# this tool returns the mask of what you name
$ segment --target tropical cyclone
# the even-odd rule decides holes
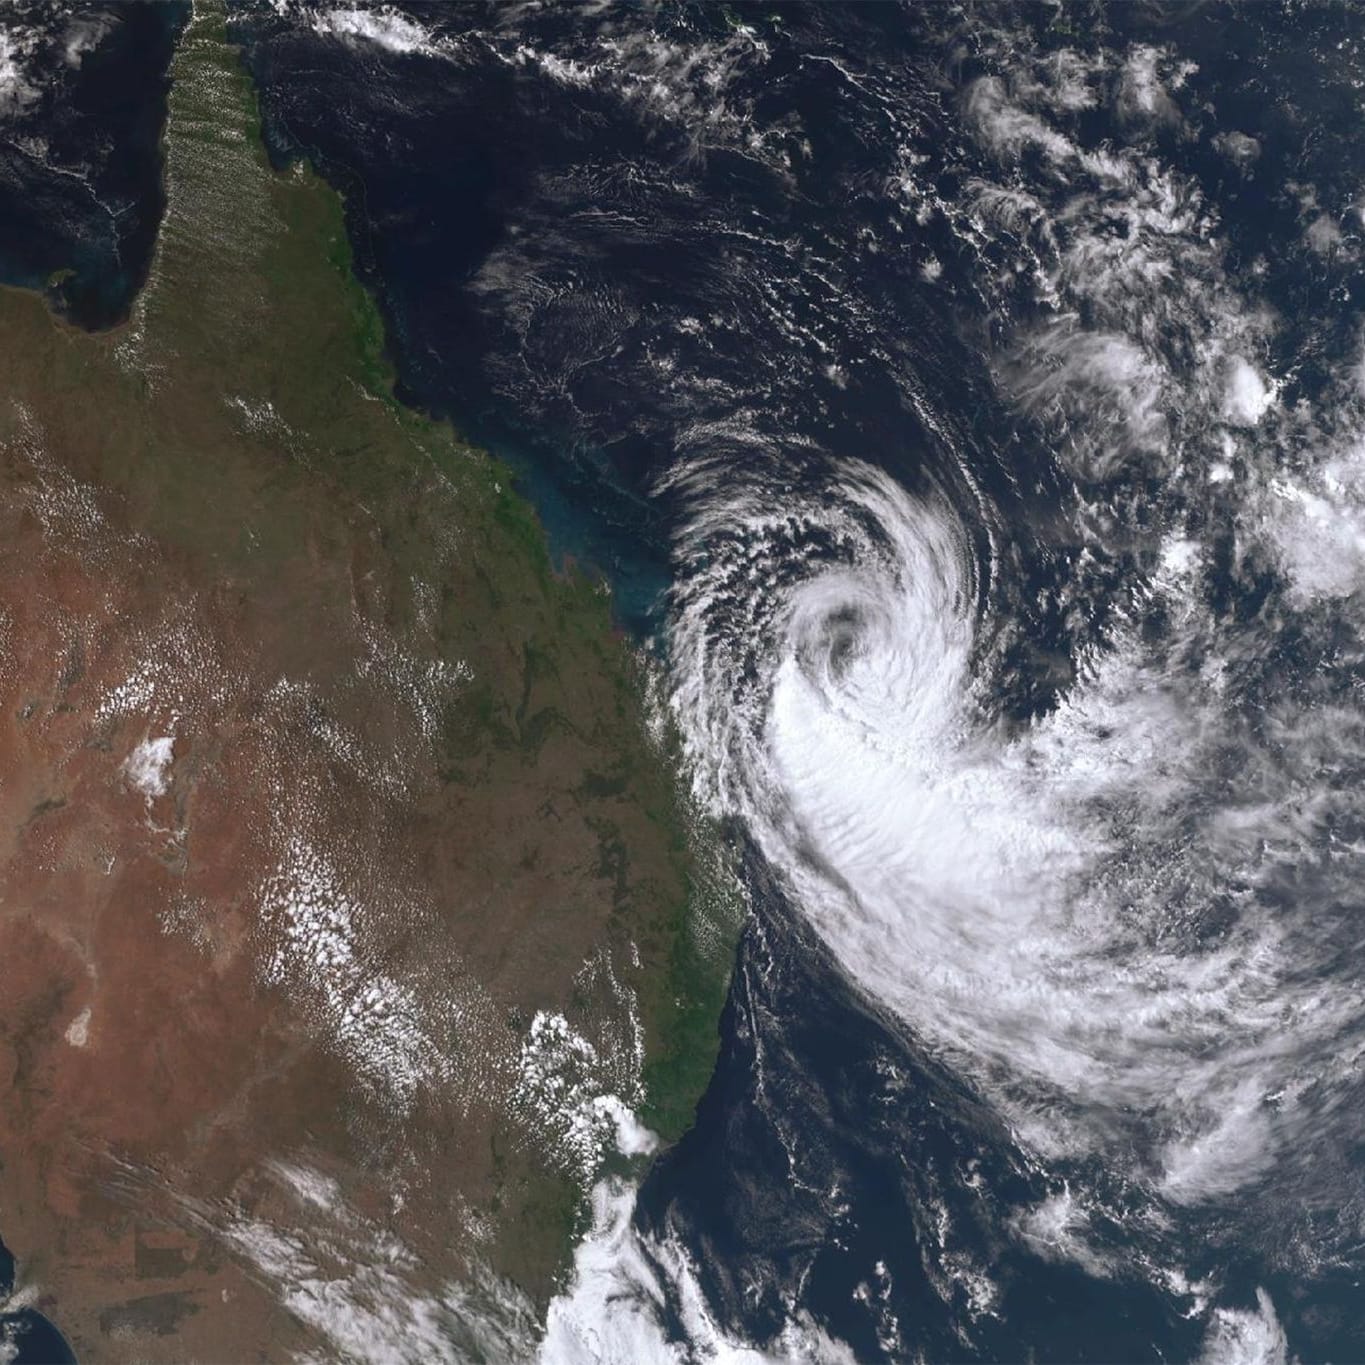
[[[166,145],[168,210],[150,280],[127,326],[96,336],[65,326],[27,292],[0,296],[0,562],[0,933],[0,1223],[31,1289],[85,1359],[278,1358],[296,1353],[397,1358],[524,1354],[564,1265],[586,1185],[610,1149],[640,1149],[639,1121],[676,1134],[708,1073],[736,916],[718,856],[667,775],[668,742],[646,724],[643,665],[626,651],[593,584],[553,570],[539,528],[497,464],[392,401],[378,320],[353,279],[336,198],[303,169],[272,173],[259,144],[250,92],[218,15],[200,8],[177,53]]]

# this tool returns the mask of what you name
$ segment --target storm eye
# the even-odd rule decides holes
[[[831,613],[826,620],[825,644],[829,671],[837,678],[842,677],[857,656],[863,631],[864,619],[861,611],[854,607],[845,607]]]

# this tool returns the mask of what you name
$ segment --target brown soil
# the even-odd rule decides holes
[[[0,294],[0,1167],[0,1225],[29,1285],[84,1360],[241,1360],[475,1351],[475,1319],[500,1324],[489,1358],[517,1354],[564,1266],[585,1172],[555,1096],[611,1090],[638,1105],[641,1063],[660,1055],[680,1003],[670,982],[693,874],[673,787],[644,734],[637,675],[592,584],[550,573],[539,531],[494,464],[377,394],[335,201],[307,175],[273,176],[259,155],[243,80],[213,18],[198,21],[179,58],[167,153],[171,208],[152,284],[127,330],[96,338],[65,329],[29,294]],[[595,1055],[527,1052],[536,1013],[562,1015]]]

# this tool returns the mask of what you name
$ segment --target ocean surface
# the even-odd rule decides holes
[[[23,0],[6,17],[0,63],[0,115],[6,131],[0,143],[0,192],[6,209],[0,221],[0,280],[46,291],[54,307],[78,325],[98,330],[122,319],[146,276],[164,203],[159,142],[164,119],[168,64],[174,43],[191,9],[187,0],[145,5],[93,4],[74,7],[43,0]]]
[[[352,16],[247,10],[242,29],[277,157],[306,156],[344,190],[362,268],[389,320],[405,395],[515,458],[560,547],[608,573],[626,618],[663,657],[704,795],[747,851],[753,917],[741,947],[718,1068],[691,1135],[657,1165],[635,1201],[633,1258],[585,1259],[555,1350],[629,1355],[628,1302],[659,1330],[652,1349],[902,1359],[1284,1359],[1358,1354],[1359,1082],[1347,1057],[1360,1039],[1347,774],[1357,770],[1354,464],[1359,415],[1361,158],[1353,143],[1361,18],[1338,7],[779,6],[407,7]]]
[[[515,464],[558,549],[609,579],[622,621],[655,651],[703,801],[732,834],[752,908],[723,1021],[721,1058],[692,1130],[635,1189],[606,1188],[573,1285],[553,1314],[548,1360],[800,1359],[1289,1361],[1359,1358],[1365,1337],[1365,1108],[1359,873],[1364,807],[1365,370],[1360,262],[1365,245],[1365,159],[1357,133],[1365,16],[1341,6],[417,5],[340,8],[285,4],[234,9],[276,161],[306,158],[343,192],[360,271],[382,304],[405,400],[444,417]],[[85,263],[65,306],[90,326],[116,316],[145,272],[145,235],[100,249],[90,210],[62,202],[64,238],[13,218],[0,252],[7,279],[32,283],[62,250]],[[146,108],[106,160],[152,221]]]
[[[24,1307],[13,1311],[0,1311],[0,1359],[8,1365],[74,1365],[75,1358],[62,1335],[50,1320],[33,1308]],[[13,1293],[15,1282],[15,1258],[0,1241],[0,1307],[5,1305]]]

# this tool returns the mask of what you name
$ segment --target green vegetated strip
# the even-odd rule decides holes
[[[719,1049],[718,1025],[727,994],[736,942],[744,914],[743,900],[722,852],[715,845],[714,831],[698,829],[690,846],[690,895],[670,927],[667,970],[660,993],[650,1012],[656,1022],[657,1042],[649,1052],[644,1073],[647,1100],[643,1120],[667,1141],[674,1141],[691,1125],[697,1101],[710,1080]]]
[[[645,735],[641,667],[614,633],[609,602],[582,573],[555,573],[541,526],[506,465],[458,440],[449,429],[395,403],[380,311],[355,276],[341,198],[306,166],[273,172],[260,141],[254,92],[214,13],[200,16],[176,72],[169,153],[172,203],[165,260],[146,296],[144,326],[157,337],[147,368],[155,383],[158,349],[218,356],[223,388],[271,402],[282,429],[265,429],[262,439],[297,443],[297,481],[288,469],[280,475],[280,496],[297,496],[306,474],[335,480],[362,503],[429,471],[413,467],[423,460],[455,489],[462,513],[457,531],[475,544],[489,598],[510,636],[518,632],[507,619],[525,611],[527,651],[549,662],[571,647],[575,667],[587,656],[614,683],[615,713],[599,716],[618,758],[619,795],[640,805],[665,834],[669,860],[619,899],[614,939],[636,942],[651,969],[639,991],[646,1041],[647,1122],[670,1141],[684,1132],[716,1061],[719,1019],[743,912],[715,832],[691,812],[677,787],[677,743],[659,753]],[[451,718],[462,743],[529,744],[552,718],[518,722],[498,688],[475,679],[463,719]],[[443,610],[444,644],[452,658],[477,652],[469,629],[483,614],[451,600]],[[388,536],[385,549],[420,573],[432,528],[418,525],[409,536]],[[464,781],[478,774],[457,752],[450,760]],[[242,295],[260,287],[258,323]]]

